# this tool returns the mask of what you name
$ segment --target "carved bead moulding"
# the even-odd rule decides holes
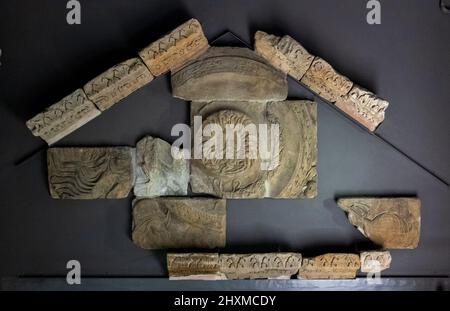
[[[47,142],[48,145],[52,145],[67,135],[74,131],[96,117],[102,112],[95,106],[93,102],[88,99],[85,93],[82,89],[79,89],[48,108],[44,112],[40,113],[31,119],[26,123],[27,127],[31,130],[34,136],[38,136]]]
[[[311,258],[304,258],[298,276],[299,279],[354,279],[360,267],[360,256],[356,254],[330,253]]]
[[[140,50],[139,55],[143,60],[153,75],[158,76],[163,74],[171,70],[175,70],[189,60],[197,57],[206,51],[209,47],[208,41],[203,32],[201,25],[197,19],[191,19],[178,27],[162,38],[152,43],[141,51]]]
[[[109,69],[86,84],[83,88],[87,95],[101,111],[105,111],[115,104],[135,91],[153,80],[153,77],[148,69],[139,58],[134,58],[123,62]]]

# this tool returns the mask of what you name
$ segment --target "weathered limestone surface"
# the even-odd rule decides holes
[[[298,276],[299,279],[354,279],[360,267],[360,259],[358,255],[354,254],[342,254],[331,253],[322,255],[312,258],[304,258]]]
[[[268,253],[264,254],[220,254],[220,271],[225,274],[226,278],[231,280],[234,279],[290,279],[292,275],[297,274],[301,266],[302,260],[301,254],[295,253]]]
[[[291,37],[286,35],[281,38],[273,35],[268,34],[262,31],[257,31],[255,35],[255,49],[256,53],[263,57],[276,68],[290,75],[300,81],[311,65],[315,57],[309,53],[304,47]]]
[[[317,121],[316,104],[308,101],[291,101],[264,103],[255,103],[215,101],[210,103],[192,102],[191,107],[191,124],[194,128],[194,117],[198,116],[202,117],[203,127],[191,129],[200,142],[203,134],[203,152],[196,153],[194,144],[192,153],[195,158],[191,160],[191,185],[193,193],[204,193],[226,198],[261,198],[265,197],[284,198],[314,198],[317,193]],[[208,145],[209,141],[214,140],[215,132],[210,133],[206,130],[213,124],[219,125],[223,138],[223,144],[219,147]],[[233,145],[228,146],[227,133],[227,125],[236,128],[248,129],[253,126],[258,137],[251,136],[249,130],[237,131]],[[267,124],[268,134],[268,148],[259,143],[259,136],[263,134],[259,129],[259,124]],[[262,157],[259,148],[270,149],[275,139],[279,139],[279,148],[273,152],[271,157]],[[271,136],[271,123],[279,126],[278,135]],[[227,149],[235,150],[234,158],[227,158]],[[241,150],[245,148],[245,156],[239,159],[236,150]],[[251,150],[256,150],[256,155],[252,154]],[[239,141],[245,142],[239,145]],[[215,157],[217,152],[219,156]]]
[[[158,76],[180,67],[188,61],[199,56],[209,48],[209,43],[203,32],[201,25],[197,19],[191,19],[182,25],[181,25],[165,36],[154,42],[139,52],[139,55],[143,60],[153,75]]]
[[[145,249],[191,248],[209,248],[224,247],[226,240],[226,200],[208,199],[172,198],[138,199],[133,202],[133,215],[132,238],[135,244]]]
[[[44,112],[40,113],[31,119],[26,123],[27,127],[31,130],[34,136],[38,136],[45,140],[49,146],[53,144],[93,119],[101,113],[91,101],[87,97],[82,89],[79,89],[48,108]]]
[[[374,94],[355,84],[349,93],[349,94],[342,97],[336,101],[335,105],[344,112],[373,132],[384,120],[385,116],[385,112],[389,105],[388,102],[379,98]]]
[[[267,180],[265,184],[265,197],[282,198],[312,198],[317,197],[317,104],[310,101],[286,101],[282,102],[274,102],[268,103],[266,116],[268,124],[279,124],[280,130],[280,137],[278,159],[278,166],[271,170],[267,171]]]
[[[226,279],[224,274],[220,272],[219,254],[215,253],[184,253],[180,254],[167,254],[167,263],[170,280],[222,280]]]
[[[172,90],[173,96],[187,100],[194,101],[277,101],[286,99],[287,95],[287,84],[286,75],[276,69],[255,53],[247,48],[225,47],[211,47],[207,52],[178,71],[172,74]]]
[[[183,196],[187,195],[189,179],[189,161],[182,159],[174,159],[170,151],[172,146],[168,143],[158,138],[146,137],[138,142],[136,149],[136,180],[134,188],[134,194],[139,197],[177,196]]]
[[[127,197],[133,185],[134,177],[134,149],[127,147],[113,147],[109,148],[50,148],[47,153],[48,173],[49,186],[51,196],[56,199],[99,199],[103,198],[112,199],[124,198]]]
[[[89,82],[84,86],[84,90],[88,98],[103,112],[138,89],[152,81],[153,77],[148,69],[139,58],[132,58],[117,65],[111,68]]]
[[[335,71],[331,65],[319,57],[315,57],[313,62],[301,80],[302,83],[323,98],[333,103],[337,101],[339,98],[348,94],[354,84],[348,78]]]
[[[338,200],[338,204],[344,211],[348,213],[348,220],[364,235],[377,244],[386,249],[413,249],[417,247],[420,239],[420,224],[421,220],[420,215],[421,203],[419,199],[413,198],[344,198]]]
[[[367,252],[362,252],[360,255],[361,267],[361,271],[365,273],[378,273],[389,268],[391,263],[392,259],[391,255],[389,251],[371,251]]]

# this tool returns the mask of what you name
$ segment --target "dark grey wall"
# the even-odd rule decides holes
[[[206,1],[82,0],[82,25],[67,26],[65,0],[22,1],[4,0],[0,3],[0,120],[1,124],[0,183],[0,276],[33,275],[65,275],[66,262],[71,259],[80,260],[83,275],[165,276],[164,251],[144,251],[133,245],[129,236],[131,199],[103,201],[55,201],[49,197],[46,179],[45,152],[41,151],[45,144],[32,136],[25,126],[25,121],[116,63],[135,55],[138,50],[189,18],[194,16],[201,21],[208,38],[212,40],[228,29],[250,43],[254,32],[259,29],[281,35],[290,34],[313,53],[324,58],[357,83],[374,91],[391,102],[386,120],[377,133],[447,182],[450,178],[450,74],[450,43],[448,36],[450,17],[439,10],[438,1],[408,0],[382,1],[382,25],[371,26],[366,23],[366,0],[247,1]],[[393,267],[384,274],[392,276],[442,276],[450,273],[450,192],[448,187],[376,137],[372,136],[319,100],[319,196],[313,200],[232,200],[228,202],[227,251],[300,251],[307,256],[329,251],[355,251],[372,247],[371,243],[349,224],[344,214],[335,204],[335,197],[353,195],[417,195],[423,200],[421,246],[415,250],[393,251]],[[170,130],[175,123],[188,122],[189,104],[171,97],[169,76],[162,76],[60,142],[59,146],[112,145],[134,145],[143,135],[150,134],[171,141]],[[313,98],[312,93],[290,80],[290,98]]]

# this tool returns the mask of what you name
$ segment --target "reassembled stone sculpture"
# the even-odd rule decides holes
[[[191,19],[140,51],[139,55],[112,67],[27,122],[28,129],[51,145],[77,129],[157,77],[170,71],[173,96],[191,102],[191,124],[195,138],[199,136],[202,143],[200,151],[195,144],[192,148],[193,159],[175,159],[172,154],[173,147],[163,140],[149,136],[140,140],[135,147],[67,148],[49,148],[47,155],[49,189],[52,197],[58,199],[117,199],[127,197],[133,187],[132,241],[143,249],[214,248],[224,247],[226,242],[226,200],[210,198],[187,198],[189,183],[194,194],[206,194],[221,198],[314,198],[317,194],[317,104],[310,101],[286,100],[288,93],[287,74],[373,132],[383,122],[388,103],[336,71],[327,61],[311,54],[299,43],[289,36],[279,37],[259,31],[255,34],[255,51],[246,48],[226,47],[211,47],[197,19]],[[296,275],[301,279],[353,279],[359,268],[366,273],[378,273],[390,267],[392,258],[389,252],[381,250],[350,254],[332,253],[306,259],[297,253],[232,254],[204,253],[168,254],[167,262],[170,279],[222,280],[243,279],[288,279]],[[420,201],[412,198],[346,198],[337,202],[348,214],[349,220],[366,236],[383,248],[415,248],[420,241]],[[232,131],[232,145],[223,144],[223,138],[228,135],[229,126],[242,126],[243,132]],[[278,142],[271,140],[265,145],[259,139],[264,131],[279,138]],[[243,152],[244,157],[226,157],[228,151]],[[254,143],[261,149],[252,155]],[[202,126],[196,127],[196,118],[201,118]],[[257,136],[249,135],[254,128]]]

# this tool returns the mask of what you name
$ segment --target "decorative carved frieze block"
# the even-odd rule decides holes
[[[367,252],[362,252],[360,255],[361,267],[361,271],[365,273],[378,273],[389,268],[392,260],[391,255],[389,251],[369,251]]]
[[[347,95],[354,84],[348,78],[336,72],[332,66],[324,60],[316,56],[313,62],[301,80],[301,82],[324,99],[334,103],[341,97]]]
[[[110,148],[50,148],[47,153],[48,173],[49,186],[51,196],[56,199],[115,199],[127,197],[133,185],[134,179],[134,149],[127,147],[112,147]]]
[[[79,89],[48,108],[44,112],[40,113],[31,119],[26,123],[27,127],[31,130],[34,136],[38,136],[45,140],[50,146],[96,117],[101,113],[91,101],[87,97],[82,89]]]
[[[216,101],[207,103],[195,102],[191,103],[191,124],[194,135],[194,145],[192,149],[191,172],[191,185],[193,193],[204,193],[226,198],[261,198],[265,197],[284,198],[314,198],[317,193],[317,121],[316,104],[308,101],[260,102],[249,103],[243,102]],[[201,118],[202,127],[195,128],[195,118]],[[266,144],[263,143],[262,137],[267,137]],[[242,156],[238,157],[238,150],[242,151]],[[217,133],[211,129],[218,126]],[[195,150],[200,145],[199,153]],[[222,138],[216,138],[218,133]],[[231,149],[231,156],[227,155]],[[259,126],[265,126],[265,130]],[[263,155],[267,150],[268,154]]]
[[[134,243],[142,248],[147,249],[190,248],[211,248],[224,247],[226,240],[226,200],[213,199],[171,198],[138,199],[133,202],[133,214],[132,237]]]
[[[266,59],[269,63],[283,72],[288,74],[297,80],[301,80],[304,75],[311,65],[315,57],[309,53],[304,47],[295,40],[289,36],[278,37],[273,35],[270,35],[262,31],[257,31],[255,35],[255,50],[258,54]]]
[[[159,76],[169,71],[177,69],[190,60],[197,57],[206,51],[209,47],[208,41],[203,32],[201,25],[197,19],[191,19],[182,25],[181,25],[165,36],[154,42],[139,52],[139,55],[143,60],[154,76]]]
[[[139,197],[177,196],[183,196],[187,195],[189,179],[189,164],[188,160],[180,159],[176,159],[172,156],[171,151],[172,146],[168,143],[158,138],[146,137],[138,142],[136,149],[136,180],[134,188],[134,194]]]
[[[183,99],[193,101],[278,101],[286,99],[287,95],[287,84],[286,75],[273,67],[262,58],[252,51],[246,48],[226,47],[211,47],[208,51],[194,61],[190,62],[180,70],[172,74],[172,90],[173,96]]]
[[[87,96],[101,111],[105,111],[118,102],[140,88],[152,81],[153,77],[148,69],[139,58],[134,58],[123,62],[109,69],[89,82],[84,86],[84,90]]]
[[[267,253],[263,254],[220,254],[220,271],[225,274],[227,279],[290,279],[292,275],[297,274],[302,264],[302,258],[301,254],[295,253]]]
[[[336,101],[335,105],[340,109],[372,132],[377,128],[379,124],[383,122],[385,117],[385,112],[389,105],[388,102],[379,98],[374,94],[356,85],[354,85],[350,92]]]
[[[421,220],[420,215],[421,203],[419,199],[413,198],[344,198],[338,200],[338,204],[344,211],[348,213],[348,220],[364,235],[377,244],[386,249],[413,249],[417,247],[420,239],[420,224]]]
[[[167,264],[170,280],[222,280],[226,279],[224,274],[220,272],[219,254],[215,253],[188,253],[184,254],[167,254]]]
[[[304,258],[298,276],[299,279],[354,279],[360,267],[360,259],[358,255],[354,254],[342,254],[331,253],[322,255],[312,258]]]

